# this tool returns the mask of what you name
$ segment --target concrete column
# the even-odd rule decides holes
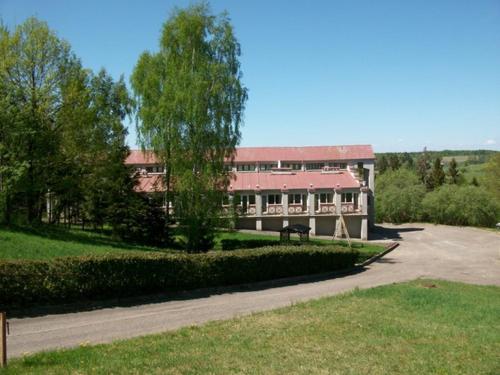
[[[262,196],[260,191],[256,191],[255,194],[256,214],[256,230],[261,232],[262,228]]]
[[[283,223],[283,227],[289,225],[288,214],[288,192],[286,191],[282,191],[282,197]]]
[[[361,223],[361,240],[368,240],[368,219],[367,217],[363,217]]]
[[[368,194],[369,190],[367,187],[363,187],[359,190],[361,190],[361,206],[363,216],[368,214]]]
[[[316,218],[314,217],[309,217],[309,227],[311,228],[310,233],[312,235],[316,235]]]
[[[339,215],[342,213],[341,208],[341,199],[342,189],[338,188],[336,189],[335,190],[335,200],[336,214]]]
[[[308,208],[309,222],[309,226],[311,229],[310,234],[315,236],[316,232],[316,222],[314,205],[315,199],[315,191],[313,190],[308,190]]]
[[[308,212],[309,216],[314,216],[315,214],[314,206],[315,198],[315,192],[313,191],[308,191]]]

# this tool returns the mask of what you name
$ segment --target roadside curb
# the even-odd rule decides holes
[[[364,267],[372,263],[381,258],[392,251],[399,246],[399,242],[391,242],[386,248],[383,252],[376,255],[368,259],[362,263],[355,266],[358,267]]]

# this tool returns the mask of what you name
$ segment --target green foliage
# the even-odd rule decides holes
[[[425,189],[414,172],[406,169],[400,169],[396,171],[389,171],[378,177],[376,182],[377,190],[376,222],[389,222],[398,223],[415,221],[420,218],[421,202],[425,195]]]
[[[485,187],[496,200],[499,205],[500,203],[500,151],[491,156],[487,164],[486,163],[484,178],[484,183]]]
[[[382,156],[377,156],[376,165],[377,169],[381,174],[385,172],[388,168],[388,163],[387,159],[385,155],[380,155]]]
[[[401,165],[399,158],[397,154],[391,154],[389,158],[389,163],[390,169],[394,171],[399,169]]]
[[[447,173],[451,184],[458,184],[460,180],[460,174],[458,170],[457,165],[455,158],[452,158],[450,163],[448,167]]]
[[[15,306],[74,301],[84,299],[93,299],[126,296],[175,290],[246,283],[285,277],[327,272],[352,267],[357,259],[359,253],[334,246],[277,246],[267,248],[200,254],[156,255],[151,254],[137,255],[116,255],[58,258],[48,261],[0,261],[0,309]]]
[[[433,164],[433,167],[427,180],[427,186],[429,190],[431,190],[435,189],[444,184],[446,176],[444,172],[440,158],[436,158]]]
[[[166,167],[166,201],[174,201],[175,214],[180,224],[179,228],[184,237],[188,251],[207,251],[213,244],[214,229],[219,223],[222,198],[230,179],[229,171],[224,168],[224,162],[234,156],[235,147],[241,138],[240,129],[247,92],[241,82],[241,73],[239,61],[240,48],[227,15],[213,16],[206,5],[202,4],[175,11],[163,26],[159,52],[153,54],[146,52],[141,55],[134,69],[131,81],[137,99],[138,133],[143,146],[154,150]],[[171,199],[171,181],[175,181],[175,199]]]
[[[113,234],[128,243],[135,243],[152,246],[161,247],[172,245],[172,239],[169,237],[170,233],[167,229],[167,224],[165,220],[165,213],[161,203],[161,197],[149,196],[140,195],[132,191],[128,194],[126,190],[124,196],[119,198],[110,208],[109,217]]]
[[[415,168],[414,167],[414,163],[413,159],[408,152],[404,152],[401,157],[401,165],[406,168],[411,169]]]
[[[484,189],[472,186],[445,185],[434,191],[428,193],[422,203],[424,217],[431,222],[443,224],[454,225],[485,226],[493,226],[500,217],[499,206],[492,200],[490,196]]]
[[[427,185],[429,177],[428,176],[428,172],[430,168],[429,156],[427,152],[426,148],[424,148],[423,152],[420,154],[417,160],[416,172],[420,180],[423,184]]]
[[[19,220],[38,224],[48,211],[46,220],[52,223],[64,220],[68,225],[72,222],[91,223],[95,227],[104,225],[109,208],[121,188],[122,175],[129,172],[123,164],[128,151],[125,142],[126,131],[122,123],[125,117],[131,113],[131,101],[123,78],[115,82],[103,69],[96,75],[82,67],[67,42],[58,38],[46,23],[31,17],[12,31],[5,28],[0,29],[0,143],[0,221],[10,223]]]
[[[220,241],[222,250],[227,251],[227,250],[248,249],[258,248],[262,247],[271,246],[276,246],[280,245],[280,241],[276,238],[277,239],[249,239],[245,240],[235,239],[223,239]]]

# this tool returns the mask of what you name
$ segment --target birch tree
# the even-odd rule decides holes
[[[166,167],[165,185],[167,202],[174,200],[175,215],[189,251],[205,251],[212,247],[214,231],[221,213],[222,195],[229,185],[230,176],[224,167],[224,162],[233,158],[236,146],[240,141],[244,107],[248,93],[241,81],[242,75],[239,60],[240,48],[227,14],[213,15],[205,3],[182,9],[175,9],[163,26],[159,51],[155,53],[146,52],[141,55],[134,69],[131,81],[137,102],[138,134],[143,147],[154,151]],[[172,189],[176,191],[172,200]]]

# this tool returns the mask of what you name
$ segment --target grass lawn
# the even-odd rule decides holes
[[[118,241],[113,240],[110,236],[89,231],[84,231],[77,229],[73,229],[69,230],[55,227],[43,226],[36,228],[10,228],[0,227],[0,259],[45,259],[62,256],[72,256],[96,254],[103,254],[123,252],[131,252],[158,251],[159,249],[151,247],[131,245]]]
[[[37,228],[12,228],[0,227],[0,259],[46,259],[63,256],[96,255],[113,253],[134,252],[176,252],[176,250],[166,249],[128,244],[123,242],[112,239],[109,235],[102,234],[90,231],[83,231],[79,229],[68,229],[46,226],[41,226]],[[220,240],[225,239],[279,239],[275,236],[232,232],[219,232],[216,237],[215,250],[221,250]],[[357,243],[353,246],[361,253],[360,261],[384,250],[380,246]],[[311,240],[315,244],[326,244],[337,243],[346,246],[345,242],[326,240]]]
[[[214,322],[198,327],[185,328],[173,332],[116,342],[108,345],[84,346],[70,350],[42,353],[13,360],[1,374],[144,374],[397,374],[500,374],[500,288],[491,286],[477,286],[441,281],[418,280],[411,282],[358,291],[227,321]]]
[[[273,240],[279,240],[279,232],[275,236],[255,233],[239,232],[218,232],[216,239],[216,249],[221,249],[221,240],[226,239],[250,240],[254,239]],[[361,242],[357,241],[352,243],[352,247],[360,252],[360,262],[373,256],[383,251],[384,250],[383,246],[367,243],[369,242]],[[321,245],[336,244],[344,247],[348,247],[348,242],[344,241],[311,238],[309,242],[316,245]],[[298,238],[294,238],[292,241],[299,242]]]

